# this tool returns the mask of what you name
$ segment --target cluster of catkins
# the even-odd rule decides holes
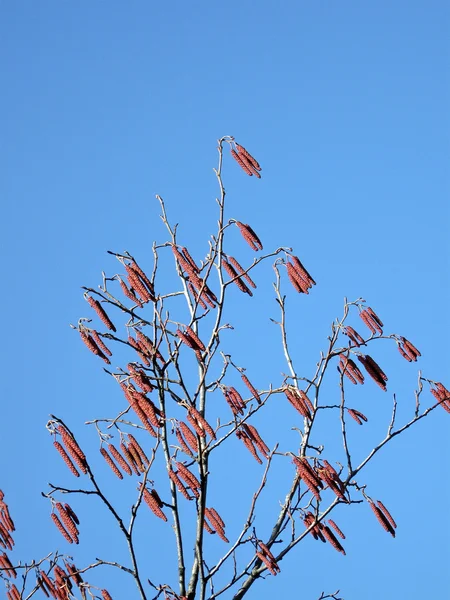
[[[47,597],[53,598],[57,600],[68,600],[74,597],[74,585],[81,591],[82,597],[86,597],[86,590],[90,587],[88,583],[84,581],[76,566],[68,561],[64,560],[65,571],[60,565],[53,565],[53,578],[45,571],[41,569],[37,571],[37,585]],[[103,600],[113,600],[107,589],[102,589],[101,593]]]
[[[12,550],[14,545],[14,541],[11,534],[15,530],[15,526],[10,514],[8,506],[4,499],[4,493],[0,489],[0,546],[5,549]],[[15,584],[10,582],[9,579],[16,578],[18,574],[6,552],[3,552],[0,556],[0,571],[7,579],[8,588],[7,593],[7,600],[20,600],[20,594]]]
[[[261,168],[259,164],[256,160],[244,147],[239,144],[235,142],[232,143],[230,141],[230,146],[231,154],[236,161],[239,165],[244,171],[247,175],[251,176],[255,175],[257,178],[261,178],[260,172]],[[235,147],[233,149],[233,143]]]

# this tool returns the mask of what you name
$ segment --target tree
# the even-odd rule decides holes
[[[261,167],[251,154],[228,135],[218,141],[218,226],[203,260],[195,260],[182,242],[183,235],[169,219],[163,199],[157,195],[169,241],[153,245],[153,267],[150,273],[129,253],[108,252],[118,260],[122,273],[104,277],[99,289],[83,288],[91,316],[80,318],[73,329],[103,367],[123,401],[119,412],[86,422],[98,437],[103,464],[126,486],[133,497],[130,510],[118,511],[110,494],[117,495],[117,486],[104,486],[99,477],[100,465],[83,451],[83,442],[59,416],[52,415],[47,427],[57,451],[79,484],[51,484],[43,495],[50,504],[51,519],[62,535],[61,548],[38,560],[21,562],[12,555],[15,528],[4,493],[0,498],[0,543],[5,551],[0,558],[0,570],[9,600],[42,594],[55,598],[115,598],[106,579],[99,587],[88,582],[101,579],[99,567],[114,567],[134,582],[138,597],[183,600],[227,598],[241,599],[261,580],[281,574],[284,557],[310,537],[345,556],[345,536],[331,512],[338,506],[365,505],[368,518],[376,518],[387,534],[395,538],[397,525],[377,490],[368,489],[363,471],[391,441],[440,407],[450,413],[450,393],[443,384],[418,374],[417,390],[411,394],[410,417],[399,423],[395,392],[384,435],[360,458],[355,458],[352,443],[356,429],[370,429],[370,419],[354,403],[351,388],[371,387],[370,395],[388,391],[388,377],[373,356],[375,343],[383,341],[391,352],[393,344],[406,362],[416,363],[421,352],[401,334],[385,334],[382,319],[362,298],[344,302],[343,315],[334,321],[324,349],[308,377],[300,371],[292,354],[293,338],[288,333],[287,296],[309,296],[317,283],[290,246],[265,252],[261,241],[250,225],[227,216],[223,178],[224,148],[229,147],[233,158],[247,175],[260,178]],[[239,314],[228,310],[230,294],[257,295],[254,272],[272,261],[275,279],[273,287],[280,317],[271,321],[279,330],[286,373],[264,390],[230,350],[229,336],[239,336]],[[83,526],[76,515],[79,496],[98,499],[118,531],[128,552],[127,561],[100,558],[83,566],[66,549],[83,541]],[[230,468],[228,484],[214,458],[230,447],[241,462],[251,458],[259,479],[248,504],[243,522],[233,524],[233,535],[229,534],[230,522],[222,516],[230,505],[242,501],[234,486],[248,473]],[[160,519],[165,536],[174,536],[175,569],[169,582],[159,583],[158,565],[144,565],[150,544],[136,544],[142,520]],[[252,263],[242,265],[239,246],[229,255],[228,238],[237,230],[255,254]],[[270,406],[283,404],[293,407],[288,420],[256,421]],[[287,489],[270,491],[270,474],[280,468],[291,470]],[[269,493],[277,514],[271,521],[258,510],[264,494]],[[161,268],[162,257],[172,252],[176,276],[172,282]],[[112,368],[113,350],[126,367]],[[115,315],[126,318],[124,338]],[[265,442],[275,429],[279,435],[274,443]],[[339,592],[319,596],[337,600]],[[240,345],[255,343],[255,338],[241,340]],[[328,380],[337,393],[328,394]],[[225,498],[216,492],[221,483]]]

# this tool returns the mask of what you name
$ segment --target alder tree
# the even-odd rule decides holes
[[[438,409],[450,412],[450,393],[442,383],[425,378],[419,370],[416,390],[410,393],[410,418],[398,423],[396,396],[380,363],[380,339],[386,353],[397,351],[405,361],[416,363],[421,352],[404,336],[384,332],[383,320],[362,298],[344,302],[342,316],[333,322],[323,350],[311,359],[307,373],[298,371],[288,333],[287,302],[314,302],[313,264],[305,266],[290,246],[267,251],[251,226],[232,217],[240,209],[227,199],[223,179],[224,159],[231,169],[235,163],[224,155],[225,149],[248,176],[261,178],[261,168],[252,155],[229,135],[218,140],[218,163],[215,173],[219,187],[217,231],[205,242],[206,255],[193,257],[184,243],[183,228],[170,223],[163,198],[157,196],[168,241],[152,244],[153,264],[145,264],[127,252],[111,252],[118,274],[103,277],[100,286],[83,288],[86,307],[74,330],[113,386],[122,408],[119,412],[86,422],[87,431],[78,436],[60,417],[52,415],[47,424],[56,459],[67,464],[67,482],[50,484],[44,495],[52,522],[61,534],[61,545],[40,559],[15,556],[13,522],[5,493],[0,493],[0,573],[8,600],[48,597],[63,600],[119,597],[108,584],[108,569],[120,569],[129,598],[176,600],[242,599],[255,586],[255,593],[268,577],[283,577],[283,558],[307,538],[318,540],[317,552],[335,551],[345,556],[345,536],[332,512],[339,506],[351,511],[353,503],[367,506],[367,519],[376,519],[388,536],[396,537],[397,524],[382,500],[383,490],[368,488],[363,471],[392,440]],[[279,315],[269,326],[277,328],[286,372],[263,389],[261,372],[251,373],[227,348],[229,336],[239,337],[239,316],[225,311],[232,294],[258,296],[253,273],[265,268],[264,277],[273,277],[273,290]],[[75,547],[83,544],[83,524],[76,515],[80,495],[95,503],[91,510],[104,509],[119,532],[128,557],[126,563],[98,557],[91,564],[80,564]],[[229,488],[229,497],[214,494],[221,470],[211,457],[233,443],[232,461],[240,461],[238,454],[248,453],[259,482],[249,498],[241,498]],[[367,405],[366,415],[348,400],[351,386],[361,387],[361,394],[379,394],[393,406],[382,437],[356,461],[352,443],[358,429],[371,428],[370,414],[377,406]],[[135,542],[145,514],[146,519],[161,520],[171,541],[176,567],[169,581],[159,582],[158,553]],[[270,423],[257,429],[253,418],[272,403],[289,403],[291,418],[280,426],[296,433],[297,445],[287,436],[272,440]],[[278,501],[264,515],[257,509],[270,484],[270,474],[284,461],[292,473],[286,489],[277,489]],[[162,293],[160,283],[166,276],[160,266],[162,256],[172,255],[175,289]],[[83,436],[97,436],[102,463],[95,461],[83,451]],[[115,497],[125,486],[134,498],[126,515],[115,509]],[[114,494],[107,494],[97,471],[100,463],[114,481]],[[232,506],[247,502],[245,521],[236,524]],[[326,378],[337,388],[333,400],[321,393]],[[322,416],[334,415],[335,431],[321,429]],[[228,235],[234,230],[242,235],[230,255]],[[239,257],[246,243],[255,254],[250,264]],[[314,600],[340,597],[318,589]],[[141,563],[149,551],[154,553],[150,570]],[[329,442],[332,436],[339,441],[339,454]],[[161,461],[162,468],[154,475],[155,462]],[[115,354],[125,361],[116,367]],[[245,470],[235,477],[247,478]]]

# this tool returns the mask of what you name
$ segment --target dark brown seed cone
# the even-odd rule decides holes
[[[346,555],[346,553],[344,549],[341,544],[333,533],[328,526],[322,526],[321,530],[324,536],[329,542],[337,551],[343,553],[341,554]]]
[[[181,432],[189,445],[194,452],[198,453],[199,450],[197,437],[195,435],[190,429],[183,421],[179,421],[179,425]]]
[[[181,250],[182,254],[185,258],[186,260],[191,266],[195,272],[199,273],[200,271],[194,260],[186,247],[182,247]]]
[[[259,393],[253,385],[245,374],[241,374],[241,378],[243,382],[252,394],[259,404],[261,404],[261,399]]]
[[[52,519],[58,529],[63,536],[69,543],[73,543],[73,540],[69,533],[66,530],[56,514],[52,512],[51,517]]]
[[[106,589],[102,589],[101,592],[103,600],[113,600],[110,594],[109,593]]]
[[[369,505],[382,527],[394,537],[395,537],[395,531],[391,524],[381,509],[376,506],[372,501],[369,501]]]
[[[187,500],[192,500],[192,499],[187,490],[179,478],[177,473],[176,473],[170,468],[168,471],[169,478],[170,478],[177,488]]]
[[[153,297],[155,295],[154,286],[145,273],[140,267],[133,259],[129,266],[137,273],[147,287],[148,290]]]
[[[245,156],[255,170],[260,171],[262,170],[259,164],[256,160],[244,147],[237,143],[235,143],[237,150],[239,154]]]
[[[254,251],[263,250],[263,246],[260,240],[256,234],[250,226],[250,225],[237,221],[235,221],[236,226],[239,228],[242,236],[247,242]]]
[[[90,305],[96,312],[100,319],[109,330],[116,332],[116,329],[106,312],[99,301],[95,299],[90,296],[85,296],[86,300]]]
[[[244,444],[255,459],[259,464],[262,464],[262,461],[257,453],[256,449],[252,441],[244,431],[240,430],[236,431],[236,433],[237,438],[241,440],[242,440]]]
[[[104,354],[106,356],[112,356],[112,353],[107,347],[102,340],[99,334],[96,330],[90,330],[90,334],[92,338],[97,345]]]
[[[265,458],[268,459],[270,450],[261,437],[259,433],[255,427],[249,424],[242,424],[249,436],[255,444],[258,449]]]
[[[105,448],[101,447],[100,452],[109,466],[113,472],[119,479],[123,479],[123,476],[109,454]]]
[[[385,381],[386,381],[382,375],[382,372],[384,376],[384,374],[378,366],[374,368],[373,363],[376,365],[375,361],[372,362],[367,360],[368,357],[363,355],[359,355],[358,360],[362,363],[364,367],[367,372],[375,382],[383,391],[387,391]]]
[[[277,565],[270,560],[262,553],[258,551],[256,551],[256,555],[265,565],[269,571],[272,575],[276,576],[279,571],[278,569],[277,571]]]
[[[186,332],[189,336],[195,342],[197,346],[201,351],[205,351],[206,349],[203,343],[194,331],[190,326],[186,326]]]
[[[387,519],[393,528],[396,529],[397,527],[396,523],[390,513],[381,501],[377,500],[377,504],[379,508],[384,514]]]
[[[122,469],[124,471],[129,475],[131,476],[132,475],[132,471],[129,465],[125,459],[113,444],[108,444],[109,451]]]
[[[328,524],[335,530],[342,539],[346,539],[346,537],[341,530],[334,521],[330,519],[329,521],[328,519]]]
[[[294,266],[297,272],[309,285],[309,286],[316,285],[316,284],[315,280],[311,277],[310,273],[308,272],[297,256],[291,255],[291,257],[293,261]]]
[[[179,428],[176,428],[175,433],[176,436],[182,450],[185,453],[193,459],[194,455],[184,439],[182,434]]]
[[[146,503],[155,515],[167,522],[167,518],[161,509],[158,501],[152,493],[146,488],[144,488],[143,493],[143,498]]]
[[[286,265],[288,276],[291,282],[296,290],[302,293],[309,294],[309,288],[312,287],[309,282],[304,280],[295,269],[293,264],[288,261]]]
[[[221,263],[221,264],[229,276],[240,290],[244,293],[246,293],[251,296],[253,296],[253,294],[243,281],[239,278],[237,273],[233,266],[227,262],[223,257]]]
[[[206,311],[207,307],[205,303],[195,290],[195,289],[191,282],[188,282],[188,287],[192,296],[193,296],[196,303],[197,301],[199,305]]]
[[[85,331],[80,330],[80,336],[82,340],[91,352],[98,356],[108,364],[110,364],[109,360],[100,349],[95,342],[91,336]]]
[[[60,515],[63,524],[67,530],[74,541],[78,543],[79,532],[74,521],[72,519],[62,504],[58,502],[56,503],[56,507]]]
[[[80,475],[71,460],[62,446],[59,442],[55,441],[53,444],[54,446],[58,451],[66,464],[72,473],[77,477],[81,476]]]
[[[216,438],[215,432],[203,416],[199,413],[195,407],[191,406],[190,405],[189,410],[190,415],[195,419],[200,426],[211,438],[215,440]]]
[[[360,335],[355,329],[349,326],[347,326],[343,328],[343,333],[350,338],[354,345],[358,347],[362,345],[365,345],[364,339]]]
[[[231,154],[236,161],[239,165],[247,174],[251,176],[253,175],[253,171],[249,165],[248,162],[244,162],[244,161],[240,155],[233,149],[231,149]]]

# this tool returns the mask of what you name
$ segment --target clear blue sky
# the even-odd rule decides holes
[[[49,520],[49,504],[38,495],[48,482],[73,485],[44,428],[50,412],[67,419],[93,453],[97,452],[94,431],[83,432],[83,421],[116,411],[123,399],[67,325],[88,313],[79,286],[99,284],[102,268],[113,274],[118,269],[105,250],[128,250],[149,268],[152,240],[165,241],[154,194],[161,193],[190,250],[199,257],[216,222],[216,139],[225,134],[233,135],[253,152],[264,168],[261,182],[246,177],[227,156],[224,178],[229,196],[229,216],[251,223],[268,249],[291,244],[319,284],[308,298],[289,295],[291,324],[303,375],[310,377],[332,320],[342,312],[343,297],[364,297],[381,315],[388,331],[405,335],[421,350],[423,374],[449,385],[449,261],[450,5],[442,0],[275,2],[192,2],[0,0],[1,111],[2,119],[0,144],[3,266],[2,325],[3,349],[1,467],[0,481],[17,526],[15,559],[29,560],[67,546]],[[254,587],[248,598],[266,599],[285,596],[311,600],[339,588],[345,600],[444,598],[448,585],[450,487],[448,477],[450,415],[440,410],[392,444],[362,478],[390,509],[399,525],[396,541],[384,533],[366,509],[339,510],[335,517],[347,534],[345,558],[320,544],[303,543],[281,564],[282,574]],[[238,362],[247,366],[258,387],[279,384],[283,366],[271,317],[278,317],[271,288],[272,270],[268,267],[257,275],[258,297],[251,300],[233,294],[233,307],[242,311],[235,331]],[[393,391],[397,392],[402,416],[412,404],[417,368],[402,361],[394,347],[379,345],[376,356],[393,383],[387,395],[368,385],[360,402],[383,433]],[[78,565],[99,556],[127,560],[110,552],[115,540],[108,523],[85,498],[69,499],[82,519],[81,544],[74,556]],[[151,579],[169,572],[168,566],[150,567],[163,551],[163,537],[169,530],[150,516],[142,520],[142,543],[152,540],[148,564]],[[111,588],[114,598],[135,598],[128,581],[113,571],[92,574],[88,581]],[[124,509],[124,488],[105,472],[104,481]],[[235,515],[224,496],[215,502],[229,522]],[[269,420],[257,423],[270,444],[276,443]],[[284,497],[286,481],[282,476],[272,498],[275,503]],[[261,332],[242,350],[253,325]],[[221,455],[223,469],[236,457]],[[266,501],[268,524],[274,506]],[[271,351],[261,349],[268,338]],[[242,489],[251,495],[246,479]]]

